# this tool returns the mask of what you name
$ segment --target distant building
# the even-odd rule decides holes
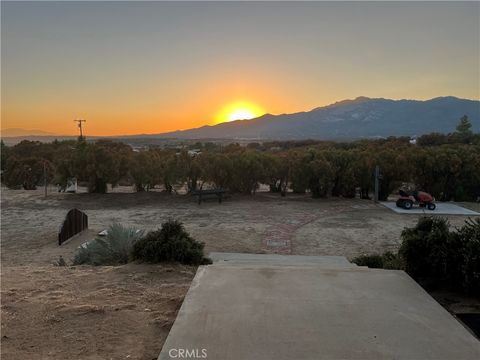
[[[193,150],[188,150],[187,153],[189,156],[194,157],[201,154],[201,150],[199,149],[191,149]],[[176,155],[178,156],[182,153],[180,152],[176,152]]]
[[[193,157],[201,154],[201,150],[199,149],[191,149],[193,150],[188,150],[188,155],[192,156]]]

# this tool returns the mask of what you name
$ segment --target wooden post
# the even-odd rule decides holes
[[[377,202],[378,202],[379,198],[379,173],[380,173],[378,164],[375,168],[374,179],[374,201]]]
[[[44,182],[44,195],[46,199],[47,197],[47,176],[46,161],[43,162]]]

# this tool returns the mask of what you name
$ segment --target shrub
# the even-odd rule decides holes
[[[169,220],[163,223],[161,229],[150,232],[143,238],[134,244],[133,251],[133,258],[136,259],[154,263],[163,262],[179,262],[185,264],[193,264],[197,265],[209,262],[204,256],[204,243],[198,242],[191,237],[185,229],[182,223],[175,220]]]
[[[382,256],[377,254],[372,254],[374,255],[361,255],[352,259],[353,260],[351,261],[359,266],[366,266],[370,268],[383,268],[383,263]]]
[[[413,278],[418,279],[424,277],[434,278],[445,277],[447,270],[447,258],[449,251],[449,243],[450,237],[448,221],[443,218],[425,217],[421,217],[416,225],[412,228],[406,228],[401,234],[403,241],[401,246],[399,252],[405,263],[405,269]]]
[[[402,270],[405,269],[405,265],[403,260],[401,256],[398,253],[396,254],[393,253],[388,251],[383,254],[382,257],[383,268],[386,269],[398,270]]]
[[[421,280],[424,284],[437,285],[446,288],[454,288],[463,290],[469,293],[480,294],[480,219],[466,220],[465,225],[453,232],[449,230],[448,222],[444,219],[424,217],[418,220],[416,227],[405,229],[402,233],[403,242],[399,252],[404,262],[407,273],[417,280]]]
[[[10,157],[4,165],[5,169],[2,175],[2,181],[9,189],[18,189],[22,188],[26,190],[35,190],[38,184],[43,184],[44,178],[44,165],[47,167],[47,181],[51,180],[50,174],[53,174],[54,170],[50,162],[44,160],[36,157],[23,158],[21,159],[14,157]]]
[[[464,290],[475,295],[480,295],[480,217],[474,220],[468,219],[463,227],[457,230],[454,236],[458,238],[458,242],[463,244],[461,273],[462,277],[462,286]]]
[[[108,233],[104,238],[98,237],[94,240],[79,248],[74,258],[73,263],[76,265],[86,264],[97,265],[113,265],[124,264],[128,262],[132,251],[133,245],[143,236],[143,232],[131,227],[125,227],[120,224],[115,223],[108,228]]]
[[[399,255],[388,251],[381,255],[377,254],[369,255],[363,255],[353,258],[351,261],[359,266],[366,266],[370,268],[399,269],[403,269],[404,267],[403,261]]]

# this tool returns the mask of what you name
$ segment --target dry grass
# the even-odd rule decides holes
[[[416,216],[395,214],[382,206],[363,200],[314,200],[304,196],[289,195],[285,198],[261,192],[255,196],[234,196],[220,205],[215,201],[196,204],[194,199],[182,196],[171,196],[159,193],[125,193],[130,189],[120,188],[116,192],[104,195],[52,193],[44,200],[42,191],[17,191],[2,189],[1,259],[2,263],[2,324],[1,355],[5,359],[156,359],[194,274],[196,268],[176,265],[158,265],[132,264],[116,267],[59,267],[51,265],[61,256],[70,264],[76,249],[82,242],[94,238],[96,233],[114,222],[146,230],[156,229],[168,218],[176,218],[184,223],[188,232],[196,239],[206,243],[205,252],[217,251],[236,252],[278,252],[309,255],[342,255],[350,258],[365,253],[395,251],[400,243],[400,232],[406,226],[412,226],[417,220]],[[67,211],[75,206],[88,214],[90,229],[61,246],[57,245],[57,233]],[[453,225],[461,225],[466,217],[457,216],[449,218]]]

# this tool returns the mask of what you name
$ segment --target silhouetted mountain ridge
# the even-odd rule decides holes
[[[480,101],[463,99],[450,96],[439,97],[424,101],[418,100],[395,100],[379,98],[358,97],[352,100],[344,100],[327,106],[315,108],[311,111],[277,115],[266,114],[252,120],[241,120],[193,129],[160,134],[158,136],[168,138],[200,139],[204,138],[271,139],[347,139],[394,136],[411,136],[434,132],[446,133],[453,132],[461,116],[467,115],[472,123],[474,131],[480,131]]]
[[[5,128],[7,129],[2,129],[0,132],[2,137],[6,137],[35,136],[48,136],[55,135],[55,134],[50,132],[34,129],[12,128]]]

